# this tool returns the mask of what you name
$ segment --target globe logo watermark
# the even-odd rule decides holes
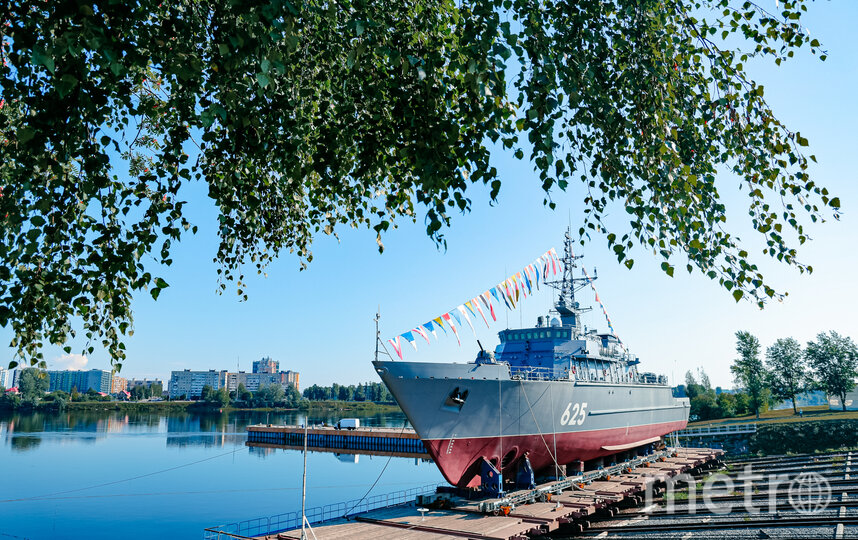
[[[803,472],[790,483],[788,491],[788,499],[792,507],[801,514],[816,514],[824,511],[827,507],[831,499],[831,487],[827,479],[814,472]]]
[[[663,492],[658,494],[651,483],[646,490],[646,508],[652,510],[658,507],[658,503],[664,502],[664,511],[669,514],[678,512],[681,505],[681,513],[695,514],[701,507],[698,499],[702,498],[705,511],[714,514],[727,514],[733,512],[737,505],[753,515],[765,511],[775,515],[780,511],[794,511],[804,515],[817,514],[826,510],[832,500],[832,490],[827,478],[815,472],[802,472],[796,475],[780,474],[766,475],[755,473],[751,465],[747,465],[737,476],[717,472],[702,479],[684,473],[666,480]]]

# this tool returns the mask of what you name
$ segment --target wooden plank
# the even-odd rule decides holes
[[[550,532],[558,528],[561,523],[561,520],[579,517],[586,515],[578,509],[562,505],[558,502],[544,502],[519,506],[512,511],[509,517],[516,517],[541,523],[545,532]]]
[[[414,507],[398,507],[368,512],[357,517],[358,521],[365,521],[399,527],[488,540],[507,540],[520,537],[539,527],[534,524],[525,522],[518,518],[500,516],[476,515],[472,513],[458,512],[447,510],[431,510],[425,514],[425,519],[418,513]]]
[[[313,534],[308,534],[308,537],[320,540],[461,540],[462,537],[428,532],[424,531],[395,528],[379,524],[353,521],[338,520],[329,524],[320,524],[312,528]],[[266,540],[300,540],[302,530],[298,529],[260,538]]]

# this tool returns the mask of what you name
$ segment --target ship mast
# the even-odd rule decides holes
[[[576,301],[575,293],[588,284],[587,278],[583,277],[578,278],[574,277],[573,269],[577,267],[576,260],[584,257],[574,255],[572,248],[571,228],[565,232],[564,253],[562,261],[563,270],[562,279],[545,283],[559,291],[559,296],[554,306],[554,310],[560,317],[562,326],[572,328],[574,339],[583,332],[583,326],[581,322],[580,315],[591,310],[591,307],[583,307]],[[592,279],[597,279],[594,275]]]

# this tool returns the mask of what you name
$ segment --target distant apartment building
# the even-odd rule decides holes
[[[110,393],[115,394],[120,392],[127,391],[128,384],[128,380],[125,378],[117,376],[112,376],[111,387]]]
[[[20,375],[22,371],[21,369],[13,369],[11,370],[3,368],[0,368],[0,387],[8,389],[18,386]]]
[[[261,387],[273,384],[281,385],[281,378],[279,374],[275,373],[249,373],[241,371],[237,373],[228,373],[228,382],[227,387],[229,391],[236,391],[239,385],[243,385],[249,391],[254,392]]]
[[[169,394],[171,399],[175,399],[184,395],[188,398],[197,398],[201,396],[203,387],[207,385],[214,390],[218,390],[227,385],[227,380],[228,372],[225,370],[218,371],[214,370],[202,371],[194,371],[188,369],[180,371],[172,371],[169,386]]]
[[[243,371],[231,372],[224,370],[194,371],[190,370],[172,371],[169,387],[169,395],[171,399],[184,395],[188,398],[196,398],[201,396],[203,386],[208,385],[215,390],[225,387],[231,392],[236,391],[241,384],[249,391],[254,392],[266,385],[277,384],[285,388],[290,385],[299,390],[299,373],[292,371],[279,371],[279,362],[265,356],[261,360],[253,362],[253,373]],[[135,379],[128,382],[129,390],[135,385]]]
[[[238,373],[228,373],[228,380],[227,387],[229,391],[234,391],[238,388],[239,384],[243,384],[248,391],[254,392],[260,387],[272,384],[277,384],[283,387],[292,386],[299,391],[299,376],[298,372],[289,371],[274,373],[248,373],[239,371]]]
[[[276,380],[264,379],[260,379],[260,382],[265,381],[264,384],[277,383],[285,387],[289,384],[299,390],[299,374],[290,370],[288,371],[280,371],[280,366],[279,361],[274,360],[270,357],[264,357],[257,361],[253,362],[253,374],[266,374],[277,375]],[[248,383],[244,383],[247,388],[252,391]]]
[[[0,368],[0,387],[8,389],[13,387],[14,385],[15,370]]]
[[[290,371],[282,371],[277,374],[280,376],[280,384],[284,386],[288,384],[294,386],[294,388],[300,392],[299,379],[299,373],[294,371],[288,370]]]
[[[56,371],[47,371],[49,378],[49,391],[52,392],[59,390],[70,393],[75,389],[79,392],[84,393],[91,389],[97,392],[110,393],[112,388],[112,371],[93,369],[85,371],[62,370]]]
[[[263,357],[262,359],[253,362],[252,372],[255,374],[265,373],[266,374],[276,374],[279,370],[279,361],[274,360],[269,357]]]

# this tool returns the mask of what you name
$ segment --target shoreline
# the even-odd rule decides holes
[[[84,402],[67,402],[62,410],[43,406],[9,409],[9,412],[23,413],[77,411],[174,412],[220,413],[239,412],[278,412],[339,411],[352,412],[366,414],[389,413],[402,412],[398,405],[386,403],[337,401],[313,401],[303,402],[296,407],[235,407],[231,406],[221,407],[216,405],[191,401],[124,402],[118,401],[103,402],[99,401],[88,401]]]

